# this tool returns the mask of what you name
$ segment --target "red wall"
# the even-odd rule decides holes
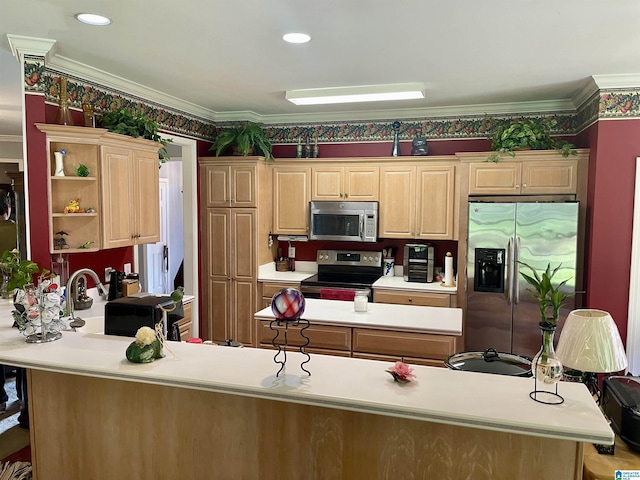
[[[632,231],[636,162],[636,157],[640,156],[640,120],[607,120],[599,122],[581,134],[576,140],[580,144],[591,148],[589,175],[588,212],[586,260],[586,305],[590,308],[595,308],[608,311],[614,319],[625,342],[627,329]]]
[[[46,136],[35,127],[34,123],[53,123],[57,112],[57,106],[45,105],[43,96],[33,95],[25,95],[26,129],[28,168],[28,193],[30,228],[30,244],[31,252],[30,259],[38,264],[41,269],[51,269],[51,256],[49,252],[49,233],[50,225],[48,215],[47,190],[48,186],[47,169]],[[69,254],[69,267],[70,273],[80,268],[88,267],[94,270],[101,279],[104,275],[104,268],[108,266],[123,271],[124,263],[133,263],[133,252],[132,247],[115,248],[97,252]],[[73,111],[75,125],[82,125],[82,113]],[[93,286],[93,280],[89,278],[89,283]]]

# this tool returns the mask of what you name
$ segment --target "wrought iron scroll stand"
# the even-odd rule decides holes
[[[311,377],[311,372],[303,366],[310,361],[310,355],[305,351],[305,347],[311,342],[304,332],[310,325],[309,320],[298,319],[284,320],[275,319],[271,321],[269,327],[275,334],[272,340],[272,346],[278,350],[274,357],[274,362],[281,365],[280,368],[276,374],[276,378],[284,370],[287,359],[288,333],[288,329],[289,325],[295,326],[304,325],[300,330],[300,334],[305,340],[305,342],[299,346],[299,351],[306,356],[306,358],[299,367]],[[277,340],[280,334],[280,330],[275,327],[281,327],[284,323],[284,343],[277,343]],[[282,352],[283,358],[281,361],[278,358]]]
[[[533,375],[534,386],[534,390],[529,393],[530,398],[535,401],[546,404],[551,405],[558,405],[564,403],[564,398],[558,394],[558,382],[555,383],[555,392],[548,390],[537,389],[537,382],[536,377],[537,376]],[[544,394],[549,396],[549,400],[545,400],[538,398],[538,394]],[[532,371],[536,372],[538,361],[532,367]],[[539,357],[537,360],[539,361]]]

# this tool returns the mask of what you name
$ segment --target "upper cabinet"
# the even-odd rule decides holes
[[[323,166],[312,166],[312,200],[349,201],[377,201],[379,197],[379,166],[341,166],[321,165]]]
[[[157,149],[149,151],[116,146],[104,145],[102,149],[101,162],[101,184],[104,210],[103,217],[103,248],[113,248],[138,244],[157,243],[160,239],[159,190],[159,174]]]
[[[309,203],[311,196],[311,167],[283,165],[283,166],[273,166],[273,215],[272,232],[276,234],[299,235],[304,236],[308,235],[309,209]]]
[[[469,195],[537,195],[560,194],[577,194],[579,182],[579,166],[588,154],[583,150],[579,150],[577,155],[565,158],[555,151],[542,151],[518,152],[515,158],[502,159],[496,163],[488,162],[480,156],[485,154],[457,154],[461,159],[469,162]]]
[[[111,133],[104,129],[43,124],[36,124],[37,128],[47,135],[47,175],[49,179],[47,194],[50,220],[49,241],[51,253],[62,252],[67,253],[96,251],[100,249],[159,241],[160,232],[159,209],[158,154],[159,144],[147,140]],[[62,159],[64,176],[56,173],[56,152],[66,152]],[[86,167],[88,176],[79,175],[84,168],[77,170],[82,166]]]
[[[206,207],[246,207],[251,208],[256,206],[256,190],[255,167],[249,166],[209,165],[205,165],[202,171],[206,178],[207,191],[206,202]]]
[[[403,164],[380,167],[380,214],[379,237],[386,238],[425,239],[435,240],[440,239],[454,239],[454,218],[456,206],[455,185],[455,165],[451,162],[447,164],[419,165]]]

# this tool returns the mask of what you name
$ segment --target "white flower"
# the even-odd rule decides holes
[[[139,328],[137,332],[135,337],[136,339],[136,343],[140,345],[150,345],[156,340],[156,336],[155,332],[152,328],[145,326]]]

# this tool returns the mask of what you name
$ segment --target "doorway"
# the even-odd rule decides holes
[[[162,133],[162,138],[173,141],[169,144],[171,160],[162,166],[161,177],[168,179],[167,200],[168,205],[167,240],[169,265],[168,286],[169,294],[173,289],[175,274],[182,262],[184,294],[196,296],[192,304],[193,336],[197,338],[199,334],[198,281],[198,232],[197,189],[197,147],[196,140]],[[134,270],[141,273],[141,279],[151,275],[146,267],[143,271],[144,244],[134,249]],[[176,208],[177,198],[181,198],[182,208]],[[166,169],[165,175],[162,169]]]

